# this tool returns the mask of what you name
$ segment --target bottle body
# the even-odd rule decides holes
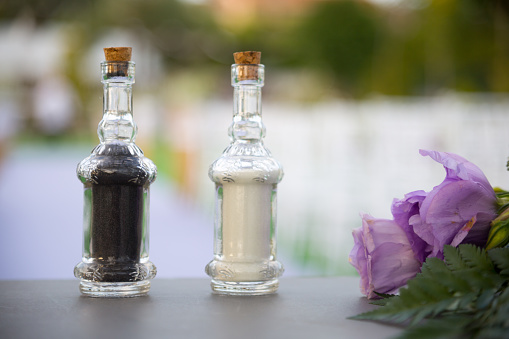
[[[92,152],[90,156],[79,163],[76,174],[84,186],[83,260],[75,267],[75,276],[80,279],[80,289],[83,294],[94,297],[127,297],[147,294],[150,287],[150,280],[156,275],[156,268],[149,260],[149,187],[156,177],[156,167],[133,141],[137,131],[130,110],[118,110],[119,106],[124,107],[130,98],[130,86],[121,79],[115,79],[122,82],[105,83],[105,108],[103,119],[99,125],[98,132],[101,142]]]
[[[214,292],[226,294],[244,294],[248,295],[265,294],[275,292],[278,286],[278,278],[283,272],[283,267],[276,259],[277,191],[277,185],[281,179],[283,174],[281,167],[273,158],[265,156],[247,156],[239,155],[229,156],[227,151],[224,156],[215,161],[210,167],[209,176],[215,184],[216,203],[215,218],[214,259],[206,266],[206,272],[212,279],[212,287]],[[248,147],[254,145],[242,145],[242,149]],[[255,148],[263,148],[261,144]]]
[[[231,144],[209,168],[209,177],[215,184],[214,258],[206,267],[206,273],[212,278],[211,285],[214,293],[231,295],[261,295],[275,292],[278,287],[278,278],[283,272],[283,266],[276,259],[277,197],[277,186],[283,176],[283,171],[280,165],[265,147],[262,140],[264,133],[260,110],[261,86],[259,81],[254,87],[251,83],[235,91],[235,105],[233,122],[230,128]]]

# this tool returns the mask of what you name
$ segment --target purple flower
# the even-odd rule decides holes
[[[482,171],[476,166],[458,155],[442,152],[420,150],[421,155],[430,157],[443,165],[446,170],[446,177],[442,183],[434,188],[431,192],[417,191],[406,194],[403,200],[394,199],[391,210],[394,220],[376,219],[368,215],[362,215],[362,227],[353,231],[355,244],[348,259],[361,275],[361,291],[370,298],[376,297],[373,291],[381,293],[393,293],[418,273],[420,267],[427,257],[443,258],[443,248],[445,244],[457,246],[461,243],[469,243],[484,247],[487,240],[491,221],[496,218],[497,200],[495,193]]]
[[[443,258],[443,248],[446,244],[456,246],[462,243],[469,243],[481,246],[485,245],[488,236],[491,220],[496,219],[497,199],[495,193],[488,180],[479,168],[465,159],[455,154],[434,151],[420,150],[421,155],[430,157],[443,165],[446,170],[446,177],[442,183],[429,192],[421,204],[418,217],[413,220],[413,231],[431,247],[431,256]]]
[[[399,287],[405,285],[407,281],[416,275],[420,271],[421,263],[415,256],[405,231],[399,224],[392,220],[380,219],[376,219],[366,213],[362,215],[362,227],[354,230],[353,233],[355,244],[350,254],[349,259],[350,263],[355,267],[361,276],[361,282],[360,284],[361,292],[369,298],[375,298],[378,296],[373,292],[384,293],[396,293]]]

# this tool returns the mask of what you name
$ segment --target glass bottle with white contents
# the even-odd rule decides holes
[[[82,260],[74,269],[75,276],[80,279],[80,291],[85,295],[93,297],[132,297],[146,294],[150,287],[150,281],[156,274],[156,268],[149,260],[149,187],[156,177],[157,170],[152,161],[144,156],[142,151],[135,143],[137,128],[132,116],[132,86],[134,82],[135,64],[131,61],[131,48],[127,47],[105,48],[106,61],[101,64],[102,74],[102,82],[104,86],[103,117],[98,127],[99,145],[94,148],[91,155],[80,162],[77,169],[78,178],[84,185],[84,239]]]
[[[206,273],[212,278],[211,286],[214,293],[232,295],[261,295],[276,292],[279,284],[278,278],[283,272],[283,266],[276,259],[276,208],[277,186],[283,176],[283,169],[263,144],[265,129],[261,117],[261,90],[264,84],[264,66],[260,64],[261,52],[239,52],[234,54],[235,63],[231,68],[234,91],[234,108],[233,121],[229,129],[231,143],[219,158],[210,166],[209,176],[216,186],[215,234],[214,239],[214,258],[206,267]]]

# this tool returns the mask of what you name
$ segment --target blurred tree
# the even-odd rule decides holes
[[[509,91],[509,45],[508,6],[503,1],[491,0],[452,0],[442,1],[434,0],[422,13],[422,22],[421,35],[426,36],[426,55],[427,85],[430,95],[440,89],[447,88],[463,91],[487,92],[492,91]]]
[[[13,0],[4,0],[0,5],[0,19],[11,20],[23,15],[32,17],[39,26],[48,22],[65,22],[81,27],[73,33],[80,35],[75,37],[82,46],[76,46],[85,48],[108,30],[115,27],[120,27],[129,30],[132,34],[139,35],[144,39],[149,39],[153,45],[161,51],[169,63],[177,63],[183,65],[192,65],[198,62],[217,62],[216,58],[210,56],[218,53],[231,45],[231,38],[218,27],[213,18],[208,7],[189,4],[176,0],[124,0],[120,2],[115,0],[27,0],[23,1]]]
[[[375,62],[377,66],[373,76],[373,92],[394,95],[433,95],[445,89],[474,92],[509,91],[509,30],[508,19],[509,7],[507,2],[495,0],[432,0],[425,7],[400,11],[392,10],[386,14],[389,29]]]
[[[319,2],[304,19],[297,32],[304,63],[322,68],[323,70],[331,72],[342,90],[350,95],[358,97],[366,93],[365,81],[370,72],[377,47],[379,37],[383,32],[382,25],[375,9],[371,5],[359,1],[346,0],[342,1]]]
[[[17,0],[3,0],[0,4],[0,19],[4,20],[13,19],[21,15],[28,15],[32,16],[37,24],[43,24],[48,21],[61,19],[70,20],[76,16],[82,11],[88,8],[94,4],[97,0],[25,0],[21,1]]]
[[[94,39],[103,34],[112,27],[119,27],[129,30],[132,34],[137,35],[144,39],[149,39],[152,44],[161,51],[167,62],[171,64],[190,65],[212,61],[208,54],[215,54],[210,50],[215,48],[220,49],[228,44],[228,39],[224,38],[206,7],[201,6],[189,5],[177,0],[125,0],[120,3],[115,0],[103,0],[92,6],[77,19],[87,26],[87,35]],[[214,40],[214,44],[209,43]]]
[[[378,40],[377,44],[378,48],[373,63],[373,70],[371,78],[371,83],[367,85],[370,92],[380,93],[387,95],[411,95],[423,92],[425,84],[425,58],[424,37],[420,34],[422,24],[419,10],[412,10],[400,7],[380,10],[384,22],[385,32],[377,36]]]
[[[465,91],[487,91],[490,86],[488,78],[490,72],[489,68],[493,58],[494,42],[494,15],[485,1],[473,0],[454,0],[438,1],[434,0],[423,12],[423,22],[421,34],[426,36],[425,54],[427,85],[428,93],[432,94],[438,90],[445,88],[452,88]]]
[[[335,93],[350,97],[361,98],[372,93],[391,95],[433,95],[445,89],[482,92],[509,92],[509,0],[402,0],[395,5],[378,6],[365,0],[338,0],[310,2],[301,14],[264,11],[262,6],[254,19],[232,29],[217,23],[211,11],[218,8],[205,4],[199,5],[179,0],[65,0],[5,0],[0,3],[0,19],[7,21],[22,16],[32,17],[37,25],[53,22],[65,22],[73,29],[69,60],[68,73],[72,78],[80,56],[93,43],[112,28],[120,27],[144,40],[149,40],[163,55],[167,65],[174,65],[182,68],[211,68],[219,64],[230,64],[232,51],[246,49],[258,49],[264,51],[264,64],[278,67],[307,68],[333,80],[336,84]]]

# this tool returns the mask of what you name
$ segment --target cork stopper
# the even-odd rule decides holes
[[[131,61],[132,48],[130,47],[111,47],[107,48],[104,48],[104,52],[106,60],[107,61]]]
[[[241,52],[237,52],[233,54],[235,62],[238,68],[238,81],[247,80],[258,80],[258,65],[260,64],[261,56],[261,52],[257,51],[245,51]]]
[[[261,56],[261,52],[257,51],[246,51],[242,52],[237,52],[232,55],[234,55],[234,59],[236,64],[260,64]]]
[[[110,47],[104,49],[106,69],[106,77],[124,77],[128,76],[129,72],[129,65],[131,60],[132,48],[130,47]]]

